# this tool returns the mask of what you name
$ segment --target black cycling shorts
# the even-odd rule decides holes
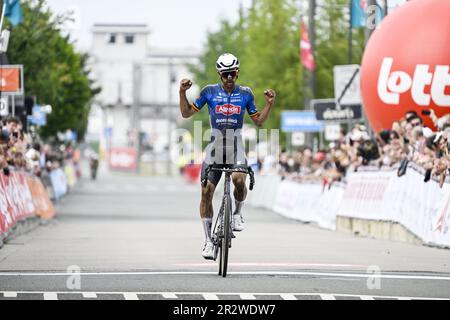
[[[205,150],[205,157],[201,171],[201,181],[205,181],[206,170],[209,164],[217,168],[247,167],[247,160],[245,154],[245,148],[242,137],[238,134],[225,137],[221,135],[220,138],[214,137]],[[222,172],[220,171],[215,171],[211,170],[207,178],[212,184],[217,185],[221,178]]]
[[[213,184],[214,184],[216,187],[219,182],[221,178],[222,174],[222,172],[221,171],[217,171],[211,170],[208,175],[207,179]],[[200,181],[204,181],[206,174],[206,170],[208,166],[207,162],[203,162],[202,164]],[[218,168],[223,167],[221,168],[228,167],[226,168],[235,167],[237,166],[240,167],[248,168],[247,161],[245,161],[245,164],[241,165],[214,165],[212,166]]]

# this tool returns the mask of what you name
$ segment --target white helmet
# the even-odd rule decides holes
[[[219,72],[227,71],[232,70],[238,69],[240,65],[239,60],[233,54],[227,53],[223,53],[225,54],[220,55],[216,63],[216,70]]]

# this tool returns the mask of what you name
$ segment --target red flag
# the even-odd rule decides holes
[[[311,43],[309,39],[308,30],[304,22],[301,22],[300,27],[300,59],[305,68],[311,71],[315,70],[315,62],[312,49]]]

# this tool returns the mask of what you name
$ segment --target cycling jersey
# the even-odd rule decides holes
[[[245,111],[246,109],[251,118],[259,115],[254,102],[254,96],[250,88],[237,85],[232,93],[230,95],[219,83],[214,85],[208,85],[201,90],[200,95],[195,101],[192,106],[198,112],[207,102],[209,109],[211,128],[220,130],[229,129],[242,129]]]

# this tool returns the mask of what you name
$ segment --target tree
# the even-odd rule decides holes
[[[41,128],[41,134],[44,138],[56,135],[57,131],[64,131],[71,129],[77,132],[79,140],[82,140],[87,128],[87,120],[90,109],[90,103],[94,95],[98,94],[101,89],[95,88],[89,78],[89,71],[86,67],[87,56],[76,52],[69,36],[63,36],[60,29],[63,22],[69,18],[61,16],[54,16],[47,8],[44,0],[27,0],[21,2],[24,17],[24,21],[12,29],[8,53],[10,64],[24,64],[24,82],[26,95],[36,96],[38,104],[51,104],[54,110],[47,118],[47,125]]]
[[[348,0],[329,0],[321,2],[317,9],[316,24],[316,49],[315,56],[317,61],[316,86],[316,98],[330,98],[334,97],[333,67],[336,65],[348,64],[348,45],[349,19]],[[362,57],[364,42],[364,34],[362,29],[352,30],[353,36],[353,56],[352,63],[359,63]]]
[[[297,110],[302,108],[303,102],[302,84],[303,70],[300,65],[299,58],[299,39],[297,10],[295,1],[287,0],[261,0],[255,1],[246,18],[248,25],[245,30],[246,36],[245,50],[242,60],[242,82],[247,84],[253,88],[257,105],[262,108],[265,103],[263,92],[266,88],[273,88],[277,93],[277,101],[271,115],[266,123],[265,128],[280,128],[281,119],[281,113],[283,109]]]

